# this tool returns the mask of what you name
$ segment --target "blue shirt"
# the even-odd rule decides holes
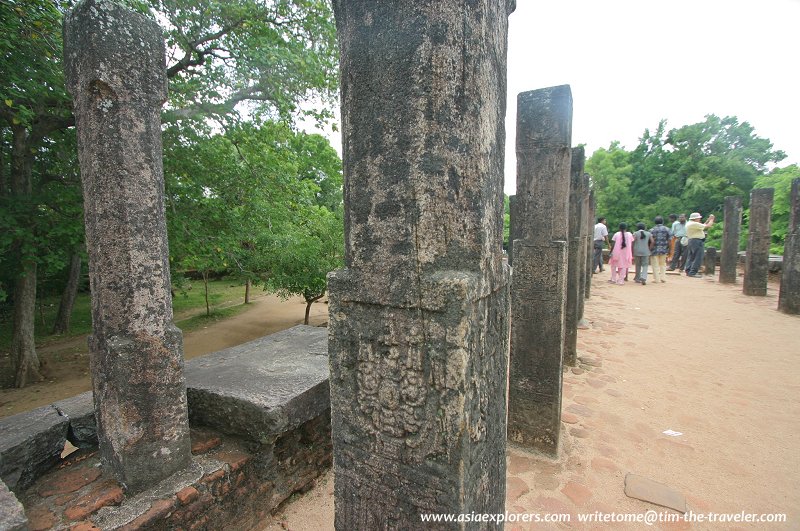
[[[680,221],[675,221],[672,226],[672,235],[676,237],[681,238],[686,235],[686,223],[681,224]]]
[[[657,225],[650,230],[654,240],[654,247],[651,253],[655,255],[668,254],[670,231],[663,225]]]

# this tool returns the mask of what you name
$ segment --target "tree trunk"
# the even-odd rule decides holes
[[[11,245],[17,252],[19,263],[18,275],[15,281],[14,292],[14,325],[11,352],[11,365],[15,375],[15,387],[22,388],[31,380],[41,380],[39,359],[36,353],[34,333],[35,321],[37,266],[35,257],[23,255],[24,241],[18,240]],[[23,125],[13,125],[12,129],[13,137],[11,165],[11,196],[27,201],[32,192],[32,157],[30,153],[29,133]]]
[[[40,363],[35,348],[34,330],[35,318],[36,288],[36,280],[37,266],[35,262],[28,262],[23,276],[16,279],[14,291],[14,325],[11,350],[11,362],[15,377],[15,386],[21,388],[31,381],[37,381],[41,380]]]
[[[207,316],[210,316],[209,294],[208,277],[208,271],[203,269],[202,275],[204,283],[205,291],[205,299],[207,314]]]
[[[53,334],[64,334],[69,332],[71,316],[78,289],[80,279],[82,260],[79,252],[76,248],[73,252],[71,259],[68,280],[62,295],[57,316],[52,331]]]
[[[251,280],[247,278],[245,288],[245,298],[244,302],[245,304],[249,304],[250,302],[250,298]]]
[[[309,319],[310,311],[312,304],[318,300],[323,297],[325,292],[323,292],[316,296],[304,295],[304,298],[307,304],[305,314],[304,324],[307,325],[309,324]]]

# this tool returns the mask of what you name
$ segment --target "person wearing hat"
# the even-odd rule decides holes
[[[689,215],[689,220],[686,224],[686,236],[688,239],[688,255],[685,268],[687,277],[702,277],[699,274],[699,269],[703,259],[705,234],[705,229],[713,225],[715,217],[712,213],[708,218],[707,223],[701,223],[702,215],[696,211]]]

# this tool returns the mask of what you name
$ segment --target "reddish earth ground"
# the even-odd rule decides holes
[[[778,283],[771,282],[767,297],[745,297],[740,286],[719,285],[713,278],[695,279],[670,274],[665,284],[615,286],[606,283],[606,273],[595,276],[586,312],[593,328],[579,331],[579,355],[596,364],[565,373],[561,457],[553,462],[516,447],[508,449],[507,511],[518,513],[557,513],[569,515],[570,523],[526,525],[507,524],[505,529],[644,529],[645,524],[580,524],[577,517],[598,511],[637,514],[652,510],[669,514],[676,513],[624,495],[624,478],[628,471],[661,482],[685,495],[690,511],[706,513],[785,513],[788,521],[780,524],[656,523],[654,529],[800,529],[800,454],[797,442],[800,431],[800,318],[776,312]],[[299,299],[285,303],[273,297],[262,297],[240,315],[185,335],[187,358],[231,346],[302,322],[304,303]],[[50,368],[55,381],[0,393],[1,410],[4,415],[50,403],[89,389],[84,339],[47,348],[65,360]],[[265,529],[333,530],[333,476],[329,473],[312,491],[287,503],[276,517],[264,523]],[[326,322],[327,305],[314,304],[312,325]],[[663,434],[666,429],[682,433],[674,437]]]
[[[507,510],[514,513],[556,513],[569,515],[570,523],[506,524],[506,529],[647,529],[644,523],[579,523],[578,515],[600,512],[642,514],[651,509],[668,515],[677,513],[624,495],[625,473],[636,473],[669,486],[685,496],[689,509],[697,513],[786,513],[786,523],[654,523],[654,529],[800,529],[800,454],[797,441],[800,434],[800,318],[776,312],[778,284],[771,283],[767,297],[747,297],[741,294],[741,282],[735,286],[717,284],[716,279],[668,275],[666,283],[609,285],[605,273],[594,276],[592,295],[585,310],[593,328],[579,331],[579,355],[601,366],[565,373],[563,391],[562,448],[559,460],[544,459],[518,447],[508,449]],[[313,490],[287,505],[264,529],[333,530],[333,476],[330,472]],[[666,429],[683,433],[677,436],[664,435]]]
[[[184,358],[189,359],[246,342],[303,323],[306,304],[301,297],[283,300],[273,295],[262,295],[255,298],[249,308],[233,317],[184,334]],[[38,351],[45,366],[46,381],[18,389],[0,389],[0,418],[50,404],[58,400],[70,397],[91,389],[88,364],[89,360],[86,335],[65,341],[52,343]],[[316,326],[327,322],[327,305],[321,301],[312,306],[309,324]]]

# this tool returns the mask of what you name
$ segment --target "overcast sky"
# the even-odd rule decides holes
[[[789,156],[779,166],[800,162],[800,0],[517,0],[517,9],[509,18],[507,142],[505,193],[515,194],[515,142],[516,96],[520,92],[569,83],[573,97],[573,145],[587,144],[587,155],[617,139],[628,149],[633,149],[645,128],[655,129],[660,119],[666,118],[668,129],[702,121],[705,115],[734,116],[753,125],[757,135],[768,138]]]

